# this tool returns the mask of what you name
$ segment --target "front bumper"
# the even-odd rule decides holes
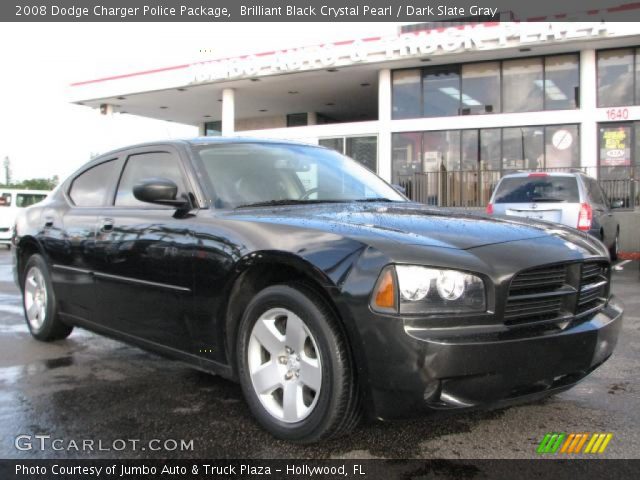
[[[546,396],[569,388],[582,379],[606,360],[614,350],[622,323],[622,307],[613,295],[606,306],[596,314],[571,324],[563,330],[527,333],[519,332],[511,336],[476,333],[472,335],[457,333],[445,338],[434,339],[427,329],[408,328],[402,319],[376,318],[371,321],[383,331],[367,341],[367,355],[370,404],[373,416],[383,419],[406,416],[427,410],[445,410],[509,405]]]

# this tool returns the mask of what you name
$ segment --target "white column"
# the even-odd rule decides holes
[[[378,73],[378,121],[379,125],[378,142],[378,175],[390,182],[392,178],[391,151],[391,94],[392,90],[390,69],[381,69]]]
[[[230,88],[224,88],[222,94],[222,136],[232,136],[235,131],[235,105],[234,90]]]
[[[596,176],[598,153],[597,106],[596,57],[596,53],[594,49],[585,49],[580,52],[580,109],[582,118],[580,132],[580,145],[581,167],[588,167],[587,173],[592,176]]]

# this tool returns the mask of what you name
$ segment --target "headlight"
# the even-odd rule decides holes
[[[377,311],[413,314],[444,314],[448,313],[459,314],[484,312],[486,308],[485,288],[482,279],[475,275],[458,270],[433,268],[408,265],[398,265],[388,267],[383,271],[377,284],[372,299],[372,307]]]

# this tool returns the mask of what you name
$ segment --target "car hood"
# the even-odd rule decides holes
[[[333,204],[320,204],[236,209],[230,216],[235,220],[270,223],[323,231],[349,236],[374,235],[401,243],[459,249],[467,249],[499,243],[531,239],[549,235],[548,230],[552,229],[556,232],[563,227],[548,223],[516,218],[500,218],[488,217],[480,214],[431,208],[420,204],[358,203],[352,204],[337,203]]]

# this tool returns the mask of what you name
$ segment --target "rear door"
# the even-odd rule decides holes
[[[597,234],[599,229],[603,231],[602,240],[607,246],[611,245],[615,238],[617,227],[617,223],[610,209],[609,203],[604,193],[596,180],[590,177],[585,177],[584,180],[592,209],[592,229]]]
[[[580,198],[577,180],[574,176],[562,176],[543,173],[532,173],[525,176],[504,177],[496,190],[493,201],[495,213],[528,218],[545,220],[570,226],[575,228],[577,224]]]
[[[115,183],[121,164],[118,157],[107,159],[82,171],[71,182],[60,203],[52,204],[43,209],[40,228],[38,235],[51,264],[52,280],[62,313],[75,318],[93,321],[95,311],[95,294],[93,273],[97,263],[95,248],[96,222],[106,205]]]
[[[192,237],[187,218],[178,218],[174,208],[137,201],[133,194],[133,186],[144,179],[159,177],[170,179],[178,185],[178,195],[187,194],[190,190],[179,153],[172,146],[159,146],[154,148],[138,149],[127,152],[123,169],[112,204],[97,220],[96,249],[99,253],[100,263],[96,270],[96,280],[99,323],[105,327],[152,343],[188,352],[192,346],[188,324],[192,304],[193,262]]]

